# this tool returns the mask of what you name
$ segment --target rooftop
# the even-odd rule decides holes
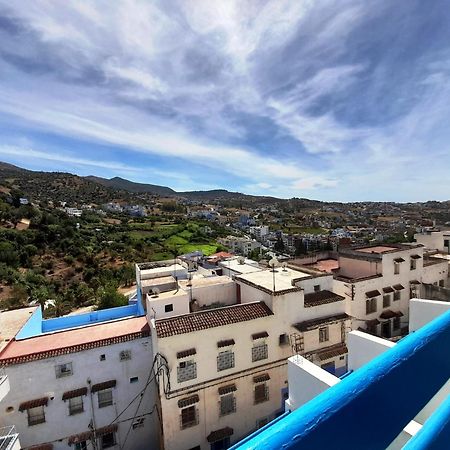
[[[16,335],[25,324],[31,316],[38,308],[38,306],[33,306],[35,307],[23,308],[10,311],[4,311],[0,313],[0,353],[5,347]]]
[[[372,247],[367,247],[354,249],[358,252],[371,253],[375,253],[380,254],[393,251],[398,251],[398,248],[394,247],[384,246],[370,246]]]
[[[242,262],[237,258],[234,259],[230,259],[223,261],[219,262],[219,266],[233,271],[242,274],[255,272],[264,270],[256,262],[251,260],[246,260]]]
[[[318,260],[317,262],[309,264],[305,264],[305,266],[309,268],[313,268],[323,272],[330,273],[334,273],[332,272],[338,269],[339,269],[339,262],[338,260],[329,258],[329,259]]]
[[[149,335],[149,328],[145,317],[137,317],[105,323],[92,326],[62,331],[21,340],[12,340],[0,354],[0,364],[16,364],[45,358],[62,354],[72,353],[96,347],[110,345],[116,343],[144,337]]]
[[[270,316],[273,314],[264,302],[252,302],[203,311],[162,319],[155,320],[156,333],[159,338],[163,338],[181,334],[190,333],[206,329],[213,328]]]
[[[140,302],[135,302],[128,305],[73,315],[64,316],[50,319],[43,319],[41,308],[36,308],[33,313],[15,336],[17,340],[38,336],[43,334],[66,330],[74,328],[90,326],[105,322],[109,322],[126,318],[141,316],[145,314]]]
[[[323,291],[314,292],[304,295],[304,303],[305,307],[309,307],[336,302],[338,301],[342,301],[346,298],[328,290],[321,290]]]
[[[190,280],[180,280],[179,283],[182,289],[188,290],[190,288],[189,284],[191,284],[192,288],[196,288],[208,286],[215,286],[225,284],[233,283],[233,281],[230,277],[226,276],[213,276],[211,277],[195,276]]]
[[[288,268],[279,268],[274,271],[270,270],[262,270],[257,272],[253,272],[248,274],[241,275],[236,279],[248,282],[258,287],[261,287],[269,291],[273,291],[278,292],[298,288],[292,283],[295,281],[304,278],[312,278],[311,274],[299,270],[295,270]],[[273,288],[275,283],[275,289]]]

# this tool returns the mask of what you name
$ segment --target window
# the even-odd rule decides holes
[[[446,248],[450,247],[450,240],[446,239],[444,241],[444,247],[448,247]]]
[[[183,361],[179,363],[177,374],[177,379],[179,383],[194,379],[197,377],[196,363],[192,360],[188,360],[190,361]]]
[[[439,281],[439,285],[440,287],[444,287],[445,280],[443,279]]]
[[[228,393],[230,394],[222,395],[220,398],[220,416],[228,415],[229,414],[236,412],[236,399],[234,394],[232,393]]]
[[[281,346],[290,344],[289,343],[289,338],[287,334],[285,333],[279,335],[279,345]]]
[[[112,389],[106,389],[98,391],[98,407],[101,408],[109,406],[113,404],[113,394]]]
[[[132,427],[134,429],[138,428],[142,428],[144,426],[144,422],[145,418],[144,417],[140,417],[142,418],[139,418],[133,422]]]
[[[99,361],[105,361],[106,359],[106,355],[105,354],[101,354],[99,359],[101,360]]]
[[[74,397],[69,399],[69,415],[74,415],[80,413],[84,411],[83,404],[83,400],[82,396],[78,396],[80,397]]]
[[[169,304],[165,305],[165,310],[166,314],[168,312],[172,312],[173,310],[173,304]]]
[[[110,433],[103,434],[100,439],[101,441],[101,449],[109,448],[114,446],[115,445],[116,445],[115,437],[115,433],[114,432],[110,432]]]
[[[130,379],[130,383],[135,383],[139,381],[137,380],[139,380],[137,376],[135,377],[131,377]]]
[[[28,409],[27,411],[28,417],[28,425],[31,426],[46,422],[45,421],[45,417],[44,406],[39,406],[37,407]]]
[[[258,361],[260,360],[267,359],[268,357],[268,348],[267,344],[259,344],[261,345],[257,345],[252,348],[252,362]]]
[[[86,441],[83,441],[75,443],[75,445],[74,449],[77,450],[86,450],[88,449]]]
[[[401,298],[401,292],[399,291],[395,291],[394,293],[393,300],[396,301],[400,300]]]
[[[235,353],[230,350],[226,350],[226,351],[219,352],[219,354],[217,357],[217,371],[220,371],[235,367],[235,361],[234,354]]]
[[[410,264],[410,270],[415,270],[417,266],[416,265],[416,260],[412,258],[411,257]]]
[[[376,312],[377,310],[377,299],[375,298],[371,298],[373,299],[367,299],[366,302],[366,314],[370,314]]]
[[[319,341],[320,343],[325,342],[329,340],[329,328],[327,327],[323,327],[319,328]]]
[[[55,366],[56,378],[59,378],[72,375],[73,374],[72,367],[72,363],[65,363],[67,364],[62,364]]]
[[[131,350],[123,350],[122,352],[121,350],[119,357],[120,357],[120,361],[130,360],[131,358]]]
[[[194,426],[198,424],[198,416],[197,411],[195,405],[182,409],[180,419],[181,417],[181,429],[183,429]]]
[[[389,307],[391,303],[391,298],[389,294],[385,294],[384,296],[383,294],[383,308]]]
[[[258,404],[269,400],[269,391],[268,387],[266,383],[256,384],[254,391],[254,404]]]
[[[395,317],[393,320],[393,330],[399,330],[400,328],[400,319],[399,317]]]
[[[320,285],[314,285],[314,292],[319,292],[320,290]]]
[[[399,274],[400,272],[400,264],[396,262],[394,262],[394,274]]]

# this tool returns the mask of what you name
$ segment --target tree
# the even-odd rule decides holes
[[[110,284],[100,289],[97,305],[98,310],[128,305],[128,299],[117,291],[114,285]]]
[[[281,237],[278,237],[276,242],[274,245],[274,250],[280,253],[284,252],[285,248],[284,242],[283,241]]]

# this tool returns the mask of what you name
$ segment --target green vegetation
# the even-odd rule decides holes
[[[128,217],[113,220],[104,219],[91,211],[80,218],[70,218],[61,210],[26,206],[19,206],[15,200],[20,193],[16,193],[12,204],[0,199],[0,302],[3,308],[11,309],[28,305],[32,301],[47,306],[44,313],[48,316],[57,316],[78,308],[92,305],[98,308],[104,308],[126,304],[128,299],[118,292],[118,288],[125,290],[133,284],[135,275],[134,262],[170,259],[181,254],[199,250],[208,255],[224,248],[216,243],[216,238],[224,234],[224,230],[201,221],[191,221],[176,219],[178,223],[170,222],[157,222],[154,217],[132,220]],[[30,218],[30,225],[28,229],[19,230],[14,227],[23,218]]]

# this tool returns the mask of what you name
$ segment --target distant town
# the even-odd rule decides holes
[[[60,173],[32,172],[6,164],[0,166],[0,265],[1,283],[0,400],[2,405],[0,439],[4,449],[52,450],[72,446],[78,450],[114,448],[127,449],[162,448],[166,450],[248,448],[263,435],[271,441],[280,420],[288,420],[314,401],[321,412],[321,396],[364,377],[358,403],[373,383],[362,374],[364,370],[380,371],[374,382],[387,383],[390,366],[374,357],[392,358],[408,344],[408,358],[402,357],[398,368],[414,359],[421,338],[450,307],[450,230],[448,202],[408,203],[329,203],[297,198],[287,200],[220,191],[169,193],[162,187]],[[403,411],[411,424],[393,423],[393,432],[382,436],[395,450],[414,437],[449,391],[438,383],[427,386],[427,404]],[[347,404],[336,394],[337,408]]]

